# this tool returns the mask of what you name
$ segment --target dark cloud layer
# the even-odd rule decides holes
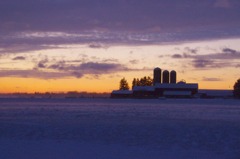
[[[170,57],[177,59],[183,58],[184,57],[180,54],[174,54]]]
[[[36,67],[30,70],[0,70],[0,77],[15,77],[32,78],[53,79],[71,77],[81,78],[85,75],[89,75],[98,76],[105,74],[113,73],[117,73],[123,71],[132,71],[134,70],[128,68],[125,66],[120,64],[108,63],[100,63],[96,62],[96,63],[93,62],[83,63],[79,65],[71,65],[64,61],[59,61],[54,64],[52,64],[48,66],[48,64],[44,62],[39,62]]]
[[[27,31],[63,31],[70,30],[74,31],[94,29],[111,30],[127,30],[132,31],[141,30],[150,30],[154,31],[165,30],[169,30],[174,28],[183,29],[189,26],[199,27],[205,24],[214,26],[218,24],[224,25],[235,24],[239,24],[239,12],[240,2],[237,0],[224,0],[228,3],[227,7],[221,7],[220,2],[222,0],[210,0],[206,1],[190,0],[175,1],[163,0],[113,0],[104,0],[100,1],[96,0],[55,0],[51,1],[47,0],[24,0],[20,1],[16,0],[2,0],[0,4],[1,14],[2,23],[0,28],[9,31],[14,30]]]
[[[222,81],[222,79],[221,78],[209,77],[204,77],[203,76],[202,81],[214,82],[218,81]]]
[[[49,72],[36,70],[32,69],[33,70],[0,70],[0,77],[15,77],[30,78],[47,79],[57,79],[67,77],[73,76],[67,72]]]
[[[192,65],[194,68],[201,69],[212,69],[228,67],[233,67],[232,63],[229,63],[229,61],[221,61],[213,60],[203,59],[199,59],[195,58],[197,59],[192,60]]]
[[[13,60],[25,60],[27,58],[23,56],[17,56],[12,59]]]
[[[226,48],[222,49],[222,52],[218,53],[214,53],[203,55],[187,56],[187,58],[192,57],[200,59],[201,59],[205,58],[203,59],[219,60],[235,60],[240,59],[240,51],[235,50],[230,48]]]
[[[136,69],[128,68],[128,67],[119,63],[114,59],[105,59],[101,61],[103,62],[83,62],[80,60],[72,60],[74,61],[69,60],[65,61],[65,60],[56,61],[55,59],[49,59],[48,57],[44,57],[38,61],[34,59],[31,61],[35,63],[35,67],[31,69],[25,70],[18,69],[6,70],[0,70],[0,77],[17,77],[30,78],[51,79],[65,78],[72,77],[81,78],[86,75],[89,75],[93,77],[98,77],[98,78],[102,75],[114,73],[116,73],[128,71],[143,71],[147,69],[148,68]],[[11,60],[22,60],[26,58],[22,56],[18,56]]]
[[[213,61],[212,60],[200,59],[195,59],[191,62],[193,62],[193,66],[196,68],[207,68],[218,67],[216,66],[215,66]]]
[[[226,54],[235,55],[240,53],[236,51],[236,50],[228,48],[224,48],[222,51]]]
[[[180,42],[196,40],[204,40],[236,37],[240,37],[240,23],[239,19],[240,15],[240,0],[210,0],[206,1],[192,0],[171,1],[167,0],[101,0],[103,1],[95,0],[51,0],[53,1],[45,0],[1,0],[0,5],[0,46],[1,50],[0,53],[25,51],[55,47],[62,44],[87,44],[92,48],[98,48],[102,46],[98,43],[105,44],[150,44],[172,42]]]
[[[211,69],[215,68],[234,67],[238,67],[239,65],[240,55],[240,51],[235,50],[230,48],[224,48],[218,53],[212,53],[201,55],[196,54],[191,52],[190,50],[190,53],[183,52],[185,53],[179,54],[174,54],[170,57],[176,59],[186,59],[191,61],[191,64],[194,68],[199,69]]]

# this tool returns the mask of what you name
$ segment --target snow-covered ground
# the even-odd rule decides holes
[[[146,100],[126,99],[122,100],[112,99],[0,99],[0,159],[17,159],[21,158],[26,159],[95,159],[199,159],[240,159],[240,100],[228,99],[156,99]]]

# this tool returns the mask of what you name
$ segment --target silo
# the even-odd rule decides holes
[[[156,69],[155,67],[153,74],[154,72],[154,81],[153,81],[155,86],[156,83],[161,83],[161,69],[157,67]]]
[[[175,83],[176,85],[176,82],[177,74],[175,70],[172,70],[170,73],[170,83]]]
[[[165,70],[163,72],[163,83],[169,83],[169,71]]]

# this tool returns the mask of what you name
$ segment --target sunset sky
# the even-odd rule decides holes
[[[65,92],[70,91],[109,92],[118,88],[120,79],[125,77],[130,84],[134,77],[152,76],[154,67],[159,67],[164,70],[177,70],[177,82],[183,79],[188,83],[199,83],[199,89],[232,89],[235,82],[240,76],[240,0],[234,0],[0,0],[0,93],[23,92]]]

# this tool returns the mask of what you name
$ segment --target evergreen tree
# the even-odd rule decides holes
[[[119,90],[129,90],[129,86],[127,80],[124,78],[120,80],[120,83]]]
[[[152,78],[148,76],[147,79],[146,85],[148,86],[152,86],[153,84],[153,79]]]
[[[239,79],[235,82],[234,87],[233,93],[234,97],[239,98],[240,98],[240,79]]]
[[[145,77],[140,78],[140,80],[137,78],[138,79],[134,78],[132,82],[134,88],[135,85],[136,86],[152,86],[153,84],[153,79],[152,78],[148,76],[149,77],[143,76]]]
[[[135,77],[132,82],[132,90],[136,85],[137,87],[137,79]]]
[[[141,84],[140,85],[140,81],[137,77],[137,82],[136,83],[137,85],[135,86],[140,86]]]
[[[140,86],[145,86],[146,80],[145,81],[144,77],[140,79]]]

